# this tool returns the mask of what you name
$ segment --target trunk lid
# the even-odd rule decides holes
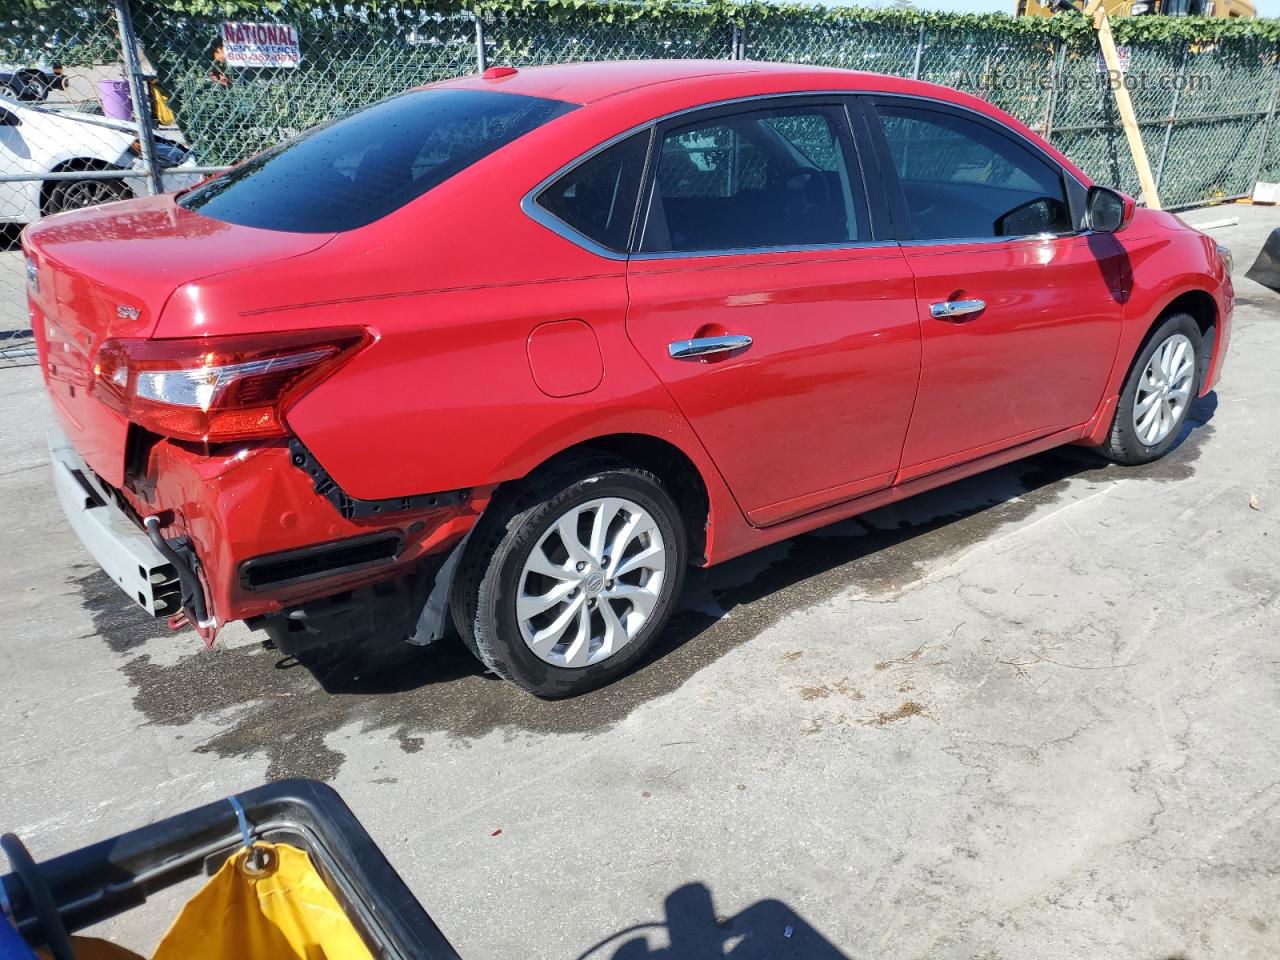
[[[214,220],[178,207],[170,195],[110,204],[49,218],[28,228],[24,234],[32,325],[48,390],[65,433],[87,464],[113,486],[123,487],[127,422],[89,395],[94,357],[103,341],[110,338],[154,336],[163,305],[180,285],[230,271],[306,254],[326,244],[334,235],[288,233],[245,227]]]

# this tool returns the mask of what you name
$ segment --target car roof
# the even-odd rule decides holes
[[[592,62],[512,69],[500,68],[443,82],[434,86],[512,93],[560,100],[585,106],[608,101],[612,113],[637,123],[699,106],[753,97],[840,91],[905,95],[940,101],[978,112],[1030,138],[1085,185],[1092,182],[1073,162],[1015,118],[983,99],[948,87],[902,77],[830,67],[751,61],[707,60],[638,60],[632,61]]]
[[[473,75],[448,81],[441,85],[494,90],[555,99],[584,105],[621,94],[659,85],[692,87],[711,78],[738,78],[766,88],[772,80],[812,78],[814,89],[834,89],[896,91],[905,87],[918,87],[935,95],[955,92],[940,87],[889,76],[828,67],[752,61],[692,60],[645,60],[577,63],[523,68],[499,76]]]

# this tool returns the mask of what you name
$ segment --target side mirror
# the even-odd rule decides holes
[[[17,115],[0,107],[0,127],[11,126],[18,126],[22,123]]]
[[[1118,191],[1105,187],[1095,185],[1089,188],[1086,203],[1086,225],[1090,230],[1100,233],[1114,233],[1124,228],[1132,220],[1136,206],[1134,199]]]

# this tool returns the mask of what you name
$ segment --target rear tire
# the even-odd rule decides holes
[[[451,597],[452,616],[463,641],[490,671],[543,698],[558,698],[582,694],[611,682],[633,666],[667,624],[681,589],[686,561],[686,535],[679,510],[656,476],[613,456],[593,455],[569,459],[526,481],[491,506],[479,522],[457,574]]]
[[[1115,463],[1127,465],[1143,464],[1161,458],[1177,441],[1191,406],[1199,393],[1202,340],[1198,325],[1189,314],[1175,312],[1161,321],[1148,337],[1138,354],[1122,389],[1109,435],[1099,452]]]

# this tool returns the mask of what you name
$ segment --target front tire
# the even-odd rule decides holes
[[[1175,313],[1165,318],[1148,337],[1138,355],[1122,389],[1110,433],[1100,452],[1116,463],[1134,465],[1150,462],[1164,456],[1177,440],[1192,404],[1198,393],[1202,338],[1196,321],[1187,313]]]
[[[683,580],[687,554],[686,535],[679,510],[656,475],[612,456],[576,457],[545,472],[493,504],[479,523],[460,568],[451,599],[454,621],[465,643],[491,671],[540,697],[557,698],[581,694],[607,684],[630,669],[661,632],[673,612]]]

